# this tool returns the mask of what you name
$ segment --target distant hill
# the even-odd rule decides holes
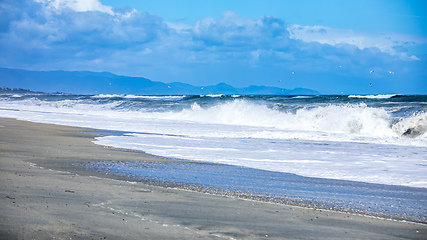
[[[236,88],[223,82],[216,85],[200,87],[178,82],[166,83],[152,81],[148,79],[140,77],[135,77],[121,76],[106,72],[72,71],[32,71],[4,68],[0,68],[0,87],[7,88],[11,88],[30,89],[34,91],[39,91],[52,93],[57,92],[81,94],[129,94],[152,95],[189,95],[224,94],[228,95],[235,94],[246,95],[250,94],[257,95],[319,95],[319,92],[305,88],[285,89],[275,87],[261,86],[251,86],[244,88]]]

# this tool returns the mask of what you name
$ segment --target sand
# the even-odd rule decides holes
[[[103,147],[93,143],[97,132],[91,129],[77,128],[27,122],[4,118],[0,119],[0,239],[427,239],[427,225],[361,216],[353,214],[310,209],[293,206],[260,202],[150,185],[99,173],[91,172],[71,164],[101,161],[161,161],[162,159],[141,153]]]

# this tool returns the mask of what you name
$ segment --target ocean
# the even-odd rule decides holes
[[[347,190],[345,194],[335,187],[334,194],[348,195],[348,189],[368,189],[373,192],[386,191],[381,200],[391,206],[389,211],[395,211],[395,204],[387,194],[394,192],[396,201],[402,202],[402,193],[413,195],[411,210],[399,210],[388,215],[401,217],[412,214],[411,220],[427,222],[427,95],[339,95],[293,96],[234,95],[150,96],[102,94],[96,95],[46,94],[2,94],[0,98],[0,117],[10,117],[29,121],[109,130],[117,133],[96,137],[95,144],[146,152],[160,157],[181,160],[182,164],[135,163],[119,162],[92,163],[86,167],[98,170],[145,180],[178,183],[272,196],[294,199],[315,199],[319,202],[328,202],[331,195],[328,189],[316,190],[315,197],[303,191],[285,186],[286,181],[308,181],[307,186],[326,183]],[[208,175],[210,179],[203,179],[204,173],[215,171],[222,174]],[[362,206],[366,202],[374,203],[376,199],[362,200],[358,204]],[[246,178],[235,180],[233,174],[237,172]],[[233,188],[232,182],[245,182]],[[350,201],[348,196],[339,201]],[[186,162],[206,163],[192,165]],[[364,194],[368,198],[374,193]]]

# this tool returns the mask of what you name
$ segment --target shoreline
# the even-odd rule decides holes
[[[109,180],[108,175],[85,170],[71,164],[101,161],[174,161],[137,152],[117,150],[93,144],[94,137],[97,130],[27,122],[0,117],[1,181],[0,210],[3,217],[0,221],[0,238],[11,239],[18,238],[31,239],[29,238],[67,237],[84,239],[102,237],[109,239],[172,238],[179,239],[220,238],[255,239],[265,238],[274,239],[345,238],[374,239],[423,239],[427,234],[427,226],[409,222],[392,221],[342,212],[331,212],[274,203],[252,201],[212,194],[208,194],[171,188],[152,186],[139,182],[126,182],[127,178],[113,177]]]
[[[374,184],[339,180],[304,177],[292,174],[268,171],[230,165],[198,162],[189,162],[178,160],[162,162],[156,160],[143,162],[108,162],[92,163],[84,166],[87,170],[106,174],[110,176],[121,177],[129,181],[136,181],[155,186],[168,187],[242,199],[303,207],[323,211],[333,211],[387,219],[399,221],[405,221],[423,224],[427,224],[424,203],[427,198],[425,189],[400,186]],[[394,205],[400,207],[389,207]]]

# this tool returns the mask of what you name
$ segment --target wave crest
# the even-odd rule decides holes
[[[398,94],[386,94],[384,95],[350,95],[347,97],[352,98],[359,98],[376,99],[387,99],[399,96]]]
[[[394,131],[401,136],[410,137],[412,138],[419,137],[427,138],[427,113],[425,112],[418,112],[410,117],[401,119],[399,122],[395,123],[392,127],[393,131]]]
[[[310,108],[304,108],[300,109],[295,112],[285,111],[267,107],[267,105],[257,104],[241,99],[235,99],[235,100],[209,107],[202,108],[198,103],[193,103],[192,107],[178,112],[174,112],[157,113],[156,117],[173,120],[181,120],[213,124],[221,124],[238,125],[260,127],[270,127],[287,130],[319,131],[324,132],[340,133],[359,134],[371,136],[396,136],[396,133],[390,128],[392,119],[387,111],[381,109],[368,107],[366,104],[355,104],[335,105],[321,106]]]

